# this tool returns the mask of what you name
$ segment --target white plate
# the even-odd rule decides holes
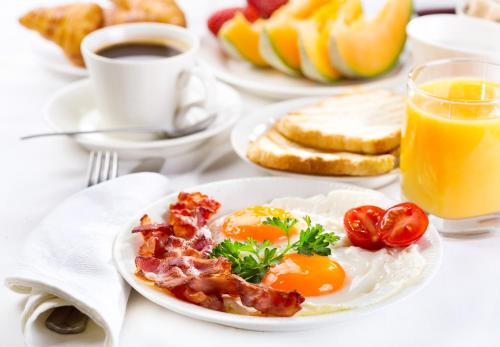
[[[315,179],[324,181],[326,180],[359,185],[368,188],[379,188],[392,182],[398,178],[399,174],[399,169],[395,169],[386,174],[374,176],[353,177],[347,176],[329,176],[311,175],[295,173],[267,168],[259,165],[249,160],[246,155],[249,143],[268,130],[275,122],[279,118],[291,111],[314,103],[322,98],[301,98],[273,104],[260,109],[249,115],[239,120],[231,132],[231,142],[234,150],[241,159],[253,166],[265,172],[273,175]]]
[[[71,64],[64,54],[60,47],[48,40],[44,39],[38,35],[32,39],[32,47],[34,54],[42,66],[48,70],[71,77],[80,78],[88,76],[88,71],[84,68]]]
[[[166,140],[138,141],[122,139],[106,134],[95,134],[81,135],[74,137],[75,141],[90,150],[112,150],[118,152],[120,158],[139,158],[155,156],[173,156],[184,153],[202,144],[209,139],[227,130],[234,124],[241,114],[241,99],[238,92],[221,82],[217,82],[217,118],[212,125],[203,131],[181,138]],[[51,98],[44,109],[45,119],[48,124],[54,131],[89,130],[97,128],[100,119],[90,80],[87,79],[70,84],[59,91]]]
[[[126,281],[136,290],[145,297],[159,305],[173,311],[193,318],[239,328],[264,331],[289,331],[309,329],[356,318],[396,302],[416,292],[425,286],[437,271],[442,257],[442,249],[440,237],[433,226],[429,225],[427,232],[418,242],[422,250],[422,254],[426,260],[426,265],[420,281],[404,289],[395,295],[379,303],[362,308],[313,316],[280,318],[276,317],[259,317],[238,315],[211,310],[188,303],[167,295],[153,288],[143,281],[138,280],[134,274],[136,269],[134,261],[141,239],[139,235],[131,233],[131,229],[136,226],[140,217],[147,212],[155,221],[161,221],[170,203],[176,201],[178,194],[172,194],[144,208],[132,220],[118,235],[113,246],[113,257],[118,270]],[[223,215],[248,206],[266,203],[276,198],[291,196],[307,198],[315,195],[327,193],[334,190],[345,189],[360,191],[364,189],[341,184],[325,182],[319,182],[312,184],[307,180],[281,177],[261,177],[215,182],[191,188],[185,191],[199,191],[213,197],[223,204],[219,214]],[[386,198],[380,193],[372,191],[387,200],[387,204],[394,204],[392,200]]]
[[[347,80],[329,84],[323,84],[300,77],[292,77],[271,68],[264,69],[254,67],[249,63],[231,58],[224,53],[215,38],[209,34],[202,36],[199,56],[202,64],[211,69],[215,76],[224,81],[247,91],[267,98],[282,99],[313,96],[329,96],[357,86],[362,86],[366,88],[385,87],[395,87],[403,85],[409,70],[409,65],[406,53],[402,54],[400,63],[389,72],[377,78],[361,80]]]

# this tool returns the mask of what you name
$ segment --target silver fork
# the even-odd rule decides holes
[[[85,331],[88,320],[88,316],[82,313],[76,308],[72,306],[62,306],[53,310],[44,323],[48,329],[60,334],[77,334]],[[93,150],[90,154],[87,177],[87,187],[92,186],[118,177],[118,156],[116,152],[102,151],[94,152]]]
[[[102,152],[100,151],[96,152],[92,151],[90,155],[88,167],[88,174],[87,187],[89,187],[106,181],[117,177],[118,173],[118,156],[116,152],[108,152],[110,151]]]

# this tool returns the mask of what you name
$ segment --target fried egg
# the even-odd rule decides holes
[[[288,253],[280,263],[272,267],[261,282],[275,289],[287,291],[296,290],[303,295],[306,299],[297,315],[311,315],[353,309],[372,305],[390,297],[419,280],[424,270],[426,263],[419,246],[415,244],[405,249],[384,248],[377,251],[369,251],[351,245],[346,235],[343,225],[344,214],[349,209],[357,206],[370,204],[385,208],[389,207],[387,200],[383,195],[370,192],[338,190],[330,193],[309,198],[299,198],[295,197],[275,199],[267,205],[249,207],[218,219],[210,227],[215,241],[219,242],[226,238],[241,240],[251,237],[260,242],[267,239],[277,247],[287,240],[283,230],[262,223],[267,217],[294,218],[300,221],[290,232],[293,241],[299,238],[300,230],[305,229],[304,217],[309,216],[313,224],[322,224],[327,232],[334,232],[342,238],[334,245],[330,256],[311,255],[311,256],[294,253]]]
[[[334,292],[343,287],[345,279],[345,271],[339,263],[327,256],[311,255],[305,255],[292,253],[285,256],[281,263],[271,268],[262,280],[263,283],[275,289],[285,291],[291,291],[296,290],[304,296],[309,297],[326,295]]]
[[[262,242],[267,240],[274,244],[278,244],[288,241],[285,232],[281,229],[275,226],[263,224],[267,218],[277,217],[281,219],[292,218],[299,218],[286,210],[278,207],[268,206],[252,206],[234,212],[215,221],[210,227],[214,240],[219,242],[226,238],[242,241],[252,238],[258,242]],[[298,234],[298,225],[289,230],[289,235],[293,238]]]

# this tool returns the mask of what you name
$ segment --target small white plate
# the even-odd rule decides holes
[[[109,150],[116,151],[121,158],[128,159],[135,159],[154,156],[173,156],[181,154],[193,149],[211,138],[228,130],[237,120],[241,114],[241,99],[238,92],[221,82],[217,82],[217,118],[207,129],[191,135],[175,139],[169,139],[145,141],[138,141],[119,138],[108,134],[91,134],[74,136],[75,141],[90,150]],[[45,119],[51,129],[55,131],[91,130],[99,127],[100,115],[97,108],[90,79],[84,79],[70,84],[57,92],[48,102],[44,110]]]
[[[43,38],[38,35],[32,38],[32,50],[41,65],[48,70],[70,77],[79,78],[88,77],[88,71],[84,68],[71,64],[62,51],[62,49],[54,43]]]
[[[441,261],[442,253],[441,239],[434,227],[430,224],[426,233],[417,243],[421,246],[421,253],[426,260],[426,266],[422,274],[421,280],[385,300],[367,307],[313,316],[293,317],[284,318],[247,316],[227,313],[211,310],[182,301],[155,289],[143,281],[138,280],[135,274],[136,269],[134,260],[141,241],[140,236],[131,233],[131,229],[136,226],[140,217],[147,213],[156,221],[161,221],[169,204],[177,200],[177,193],[168,196],[146,207],[131,219],[130,225],[126,225],[118,235],[113,246],[113,257],[118,270],[125,280],[136,290],[145,297],[155,303],[168,309],[186,316],[201,320],[244,329],[264,331],[290,331],[310,329],[355,318],[382,308],[408,297],[424,287],[437,271]],[[185,191],[199,191],[213,197],[223,204],[219,214],[223,215],[242,208],[258,204],[267,203],[275,198],[292,196],[305,198],[320,194],[325,194],[334,190],[344,190],[367,191],[361,188],[336,183],[320,182],[311,185],[309,180],[281,177],[259,177],[215,182],[191,188]],[[390,205],[396,202],[375,191],[370,191],[379,196]]]
[[[259,169],[272,175],[285,176],[314,179],[325,181],[333,181],[358,185],[367,188],[379,188],[392,182],[398,178],[399,174],[399,169],[395,169],[384,175],[356,177],[352,176],[331,176],[311,175],[295,173],[267,168],[257,164],[249,160],[246,155],[249,143],[268,130],[275,122],[279,118],[291,111],[315,103],[322,98],[301,98],[292,100],[276,103],[260,109],[249,115],[239,120],[231,132],[231,142],[234,150],[241,159]]]
[[[207,33],[201,39],[201,45],[199,54],[201,63],[211,69],[215,76],[221,80],[252,93],[267,98],[282,99],[317,96],[329,96],[357,86],[362,86],[366,88],[387,87],[396,87],[404,84],[409,66],[406,52],[401,55],[400,63],[389,72],[377,78],[358,80],[348,80],[336,82],[329,84],[324,84],[301,77],[292,77],[271,68],[257,68],[246,62],[231,58],[225,54],[214,37]]]

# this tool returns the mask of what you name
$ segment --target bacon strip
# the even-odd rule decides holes
[[[207,225],[209,219],[216,214],[220,206],[219,202],[201,193],[186,193],[180,192],[178,198],[178,202],[170,206],[169,223],[173,226],[175,235],[181,237],[188,238],[192,238],[198,230]]]
[[[301,309],[300,304],[304,301],[304,297],[296,291],[288,292],[279,291],[262,285],[251,284],[247,282],[240,277],[233,274],[209,274],[200,276],[189,276],[183,280],[184,284],[172,286],[172,283],[168,281],[161,281],[154,282],[157,286],[171,290],[176,296],[185,300],[208,307],[222,311],[224,310],[223,302],[217,299],[222,299],[222,295],[228,295],[232,297],[239,297],[243,305],[254,308],[259,311],[268,315],[288,317],[293,315]],[[202,293],[207,297],[201,300],[199,295],[192,302],[192,293]]]
[[[169,290],[177,298],[208,308],[221,311],[225,310],[223,297],[228,296],[240,299],[243,305],[254,308],[264,314],[275,316],[291,316],[301,309],[300,305],[305,300],[297,291],[282,292],[263,285],[250,284],[238,276],[231,273],[231,263],[225,258],[209,258],[213,243],[211,234],[207,227],[208,220],[220,209],[220,203],[200,193],[179,193],[178,202],[170,206],[169,224],[154,224],[147,214],[141,218],[141,225],[131,231],[142,234],[144,241],[139,250],[135,260],[138,276],[152,282],[158,287]]]

